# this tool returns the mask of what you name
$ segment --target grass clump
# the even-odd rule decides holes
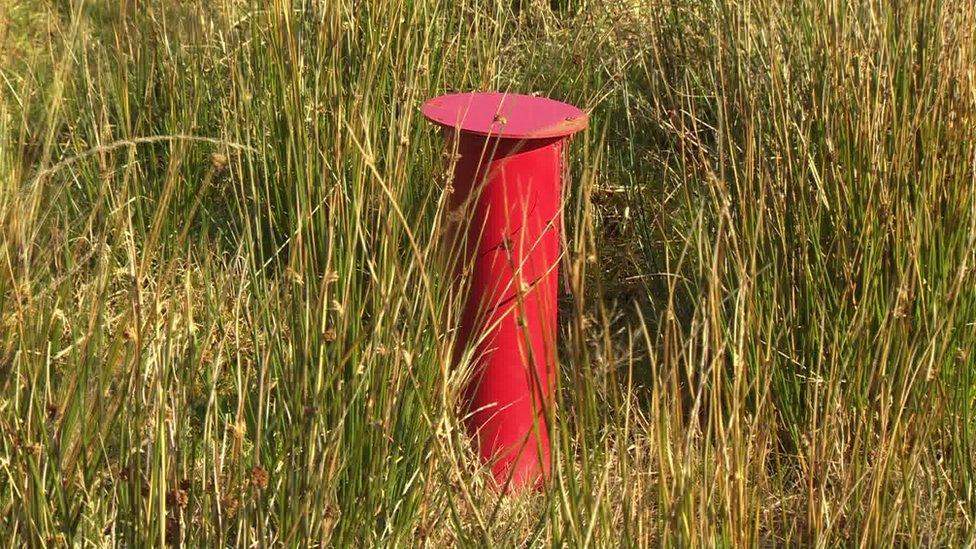
[[[347,545],[960,545],[972,543],[976,313],[976,81],[976,11],[964,3],[852,1],[774,3],[683,0],[494,3],[411,0],[384,3],[249,1],[114,4],[90,1],[20,4],[0,16],[0,533],[32,545]],[[456,414],[464,370],[451,368],[458,304],[438,270],[447,166],[439,137],[417,116],[420,102],[440,92],[497,89],[547,94],[587,107],[593,123],[571,146],[561,318],[561,370],[553,481],[545,491],[504,500],[488,488]]]

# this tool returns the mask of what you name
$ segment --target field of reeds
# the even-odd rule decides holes
[[[478,546],[972,546],[976,538],[976,4],[968,0],[496,0],[8,0],[0,4],[0,541],[9,547]],[[419,105],[433,95],[469,89],[538,93],[587,109],[592,124],[570,144],[561,281],[558,410],[553,419],[553,478],[545,490],[503,498],[475,457],[458,412],[464,369],[452,366],[458,301],[437,266],[448,168],[440,135],[419,115]]]

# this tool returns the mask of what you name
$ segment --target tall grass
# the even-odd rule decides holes
[[[15,545],[668,545],[965,545],[973,543],[976,299],[976,9],[964,2],[805,1],[785,3],[684,0],[537,2],[169,2],[77,0],[55,4],[18,5],[0,14],[0,449],[0,532]],[[421,101],[440,92],[495,88],[555,96],[588,108],[593,123],[571,146],[561,316],[559,411],[554,420],[554,478],[545,491],[504,498],[493,491],[470,446],[456,407],[466,369],[453,367],[458,298],[442,276],[440,229],[451,164],[438,135],[417,116]]]

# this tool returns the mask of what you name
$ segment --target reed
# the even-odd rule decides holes
[[[383,2],[74,0],[0,7],[0,537],[15,545],[347,546],[964,545],[973,544],[976,324],[976,9],[968,2],[613,0],[545,2],[402,0]],[[470,88],[544,93],[588,108],[592,126],[572,142],[566,200],[558,415],[554,416],[554,478],[545,491],[505,498],[493,491],[469,444],[457,406],[467,365],[452,366],[458,305],[443,273],[441,227],[451,161],[418,112],[423,99]]]

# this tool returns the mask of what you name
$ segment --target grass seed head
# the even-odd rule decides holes
[[[260,490],[267,488],[269,480],[269,476],[266,470],[263,467],[257,466],[250,470],[250,478],[251,484]]]

